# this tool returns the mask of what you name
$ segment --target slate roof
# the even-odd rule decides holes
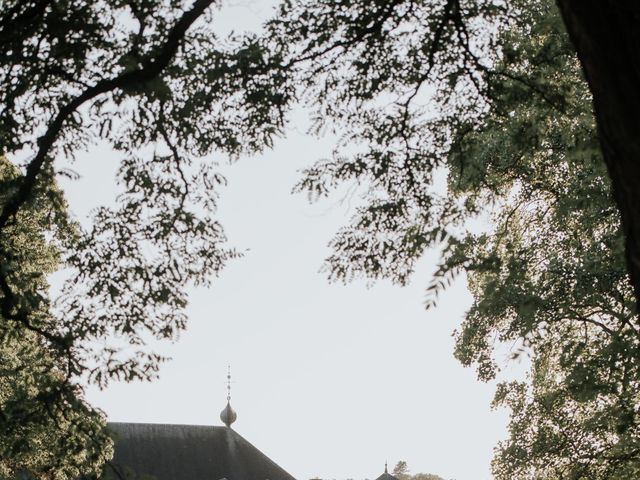
[[[222,480],[295,480],[294,478],[233,430],[227,427],[187,425],[147,424],[141,423],[109,423],[108,427],[115,435],[115,454],[110,466],[105,471],[105,480]]]

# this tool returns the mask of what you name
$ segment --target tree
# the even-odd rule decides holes
[[[224,231],[215,218],[217,188],[225,180],[200,159],[214,150],[232,156],[264,149],[282,132],[288,108],[299,98],[314,109],[317,132],[327,127],[345,133],[333,157],[308,170],[298,188],[313,197],[325,195],[342,182],[354,183],[362,187],[362,203],[351,223],[336,234],[328,267],[331,279],[348,280],[356,275],[407,282],[417,260],[428,246],[443,248],[443,263],[429,289],[432,300],[458,272],[466,272],[476,300],[459,335],[457,354],[464,364],[478,363],[481,379],[494,376],[493,339],[519,342],[534,356],[530,386],[505,386],[497,396],[514,410],[514,429],[549,423],[511,442],[515,468],[524,468],[526,456],[537,459],[523,475],[623,475],[636,469],[635,382],[638,328],[622,252],[623,240],[597,144],[589,95],[556,10],[549,1],[440,0],[344,0],[284,1],[262,37],[234,35],[218,39],[204,21],[217,5],[213,0],[196,0],[186,9],[176,0],[85,1],[81,0],[7,1],[0,18],[0,98],[0,152],[15,162],[23,151],[31,153],[21,174],[3,185],[0,218],[0,238],[8,237],[36,198],[47,198],[52,215],[42,234],[55,239],[61,265],[71,273],[60,297],[51,300],[24,276],[17,244],[0,244],[0,281],[1,347],[14,350],[10,340],[26,330],[59,371],[65,392],[79,392],[81,378],[103,386],[113,379],[153,378],[162,359],[145,347],[145,337],[173,339],[184,326],[185,283],[206,283],[236,253],[225,245]],[[59,161],[98,141],[109,143],[122,157],[119,179],[124,191],[116,208],[100,208],[88,230],[72,228],[54,178],[60,174]],[[554,449],[532,434],[559,431],[601,449],[582,459],[576,447]],[[495,225],[482,235],[473,235],[466,222],[491,208]],[[635,208],[621,182],[614,185],[631,246],[635,235],[623,209]],[[595,94],[594,74],[579,29],[570,29]],[[44,394],[30,405],[31,415],[44,417],[53,400]],[[571,416],[543,416],[549,396]],[[570,19],[570,2],[560,1],[567,24],[578,25]],[[449,190],[436,187],[443,174],[449,175]],[[602,114],[602,102],[596,97],[596,113],[606,121],[612,114]],[[601,137],[616,134],[601,120]],[[627,247],[632,269],[635,249]]]
[[[400,460],[402,461],[398,461],[394,467],[392,472],[394,476],[395,476],[400,480],[404,480],[404,479],[409,477],[408,471],[409,472],[408,466],[406,461]]]
[[[625,240],[598,141],[589,91],[558,11],[551,1],[525,2],[379,2],[375,8],[360,2],[342,3],[340,8],[320,2],[287,2],[272,26],[274,35],[293,56],[310,55],[305,79],[317,112],[318,127],[346,132],[334,156],[307,170],[297,189],[314,198],[326,195],[344,182],[360,185],[361,203],[350,223],[336,234],[326,266],[331,280],[348,281],[355,277],[386,278],[405,284],[426,247],[442,248],[442,262],[428,290],[428,306],[433,306],[440,291],[460,272],[465,272],[475,300],[457,337],[456,355],[464,365],[477,365],[480,380],[494,379],[501,365],[496,359],[508,347],[513,358],[526,354],[532,359],[528,382],[501,384],[494,403],[511,408],[510,438],[499,446],[492,470],[498,479],[635,478],[639,472],[638,383],[640,327],[624,255]],[[469,221],[490,213],[492,224],[481,233],[469,227]],[[447,188],[436,186],[437,176],[447,174]]]
[[[492,55],[502,48],[490,39],[489,32],[504,28],[525,7],[519,2],[468,1],[453,0],[438,2],[376,2],[373,6],[359,2],[342,2],[334,9],[339,13],[336,21],[319,23],[311,28],[319,36],[312,42],[307,42],[295,33],[295,15],[302,19],[312,11],[319,14],[334,7],[327,2],[317,2],[309,7],[302,4],[286,8],[292,20],[292,36],[306,46],[301,52],[313,51],[334,60],[343,53],[350,54],[363,45],[374,45],[377,41],[380,47],[393,47],[395,41],[381,42],[380,35],[390,33],[399,23],[397,13],[404,12],[423,28],[408,27],[405,35],[407,55],[418,63],[412,66],[414,77],[384,71],[377,63],[373,53],[365,54],[360,64],[339,60],[340,64],[352,63],[354,70],[341,72],[353,78],[351,88],[371,89],[369,94],[361,90],[362,98],[373,98],[393,80],[401,81],[406,89],[405,100],[413,99],[410,94],[425,84],[444,80],[446,75],[461,88],[465,87],[461,79],[466,79],[468,90],[456,90],[456,99],[467,96],[474,87],[484,88],[479,78],[489,75],[498,76],[507,74],[491,68]],[[593,95],[600,142],[613,184],[614,197],[619,207],[626,243],[626,255],[630,281],[635,290],[636,301],[640,303],[640,248],[638,244],[640,222],[636,215],[640,205],[636,186],[640,180],[640,171],[637,167],[638,146],[637,115],[639,99],[634,94],[638,83],[635,24],[640,12],[635,2],[612,2],[557,0],[577,50]],[[391,62],[386,69],[403,64],[401,59],[387,56],[378,48],[373,50]],[[364,20],[355,20],[350,15],[357,11]],[[366,77],[375,70],[380,74],[371,78]],[[303,20],[296,25],[306,32]],[[395,104],[402,111],[402,100]],[[333,76],[333,82],[339,82],[339,76]],[[484,102],[478,98],[480,111]],[[289,6],[298,2],[284,2]],[[452,94],[455,89],[444,89]]]
[[[443,478],[437,475],[428,473],[417,473],[412,476],[411,475],[411,480],[444,480]]]
[[[524,98],[508,83],[502,85],[500,106],[511,115],[501,118],[498,110],[488,115],[486,124],[456,142],[457,169],[451,175],[458,193],[475,195],[472,179],[462,172],[463,162],[491,149],[492,158],[472,168],[493,191],[507,192],[504,203],[497,209],[491,235],[467,235],[450,260],[474,259],[465,267],[475,301],[458,336],[457,356],[465,364],[478,363],[480,378],[493,378],[496,366],[494,347],[496,340],[515,344],[529,351],[532,363],[528,383],[506,383],[499,387],[494,404],[508,406],[512,411],[509,440],[500,445],[492,466],[498,479],[523,478],[631,478],[637,476],[640,463],[637,449],[640,431],[636,426],[639,331],[633,296],[624,261],[624,239],[602,162],[586,84],[581,81],[579,67],[556,12],[550,7],[523,17],[523,25],[506,33],[518,50],[506,53],[510,67],[531,78],[546,78],[545,92],[565,92],[566,111],[552,116],[548,106],[532,97]]]
[[[400,480],[445,480],[439,476],[434,474],[424,473],[418,473],[411,475],[407,464],[405,461],[398,461],[393,470],[393,475]]]
[[[98,472],[111,455],[111,442],[104,430],[105,422],[104,415],[86,403],[79,388],[68,385],[65,376],[65,366],[45,348],[37,331],[47,315],[46,276],[57,268],[59,259],[58,242],[73,233],[73,225],[58,222],[59,218],[48,194],[58,194],[58,192],[39,192],[27,202],[0,240],[2,250],[13,253],[7,264],[12,274],[7,278],[13,288],[20,287],[26,301],[30,300],[38,306],[31,311],[31,324],[3,330],[0,348],[0,478],[16,478],[17,472],[50,479],[78,478],[82,473]],[[0,191],[7,192],[21,173],[4,158],[0,156]],[[47,239],[47,232],[56,232],[57,238]]]
[[[638,116],[640,97],[637,93],[640,77],[639,69],[640,61],[637,50],[637,23],[640,18],[640,5],[630,0],[613,2],[564,0],[557,0],[563,19],[575,47],[591,91],[598,128],[598,135],[613,187],[614,196],[621,214],[621,220],[625,236],[626,259],[637,302],[640,304],[640,206],[640,196],[637,186],[640,182],[640,166],[637,160],[640,156],[640,122]]]
[[[16,432],[2,437],[2,453],[7,453],[9,472],[25,467],[41,478],[75,478],[77,472],[94,471],[93,442],[100,455],[108,450],[109,439],[97,428],[105,419],[82,400],[82,385],[89,381],[104,388],[110,381],[154,378],[162,358],[145,346],[148,338],[174,340],[185,325],[185,284],[207,284],[236,253],[225,245],[224,231],[215,216],[218,188],[225,182],[212,165],[198,160],[213,151],[232,156],[263,149],[281,130],[290,93],[282,75],[266,66],[278,62],[250,37],[217,38],[206,21],[219,5],[213,0],[195,0],[186,7],[176,0],[121,0],[90,2],[82,0],[11,0],[3,3],[0,20],[0,153],[20,167],[20,172],[2,183],[0,211],[0,348],[11,366],[1,387],[3,432]],[[62,193],[56,187],[57,176],[74,174],[60,165],[61,160],[71,161],[78,151],[98,142],[109,144],[122,159],[118,176],[123,192],[114,208],[98,208],[90,226],[84,229],[69,220]],[[48,221],[37,225],[37,235],[53,240],[59,266],[69,275],[60,295],[49,299],[44,284],[49,265],[28,268],[20,240],[34,212],[33,203],[40,203]],[[43,455],[38,435],[50,432],[62,446],[50,455]],[[30,364],[30,372],[21,372],[22,362]],[[28,438],[17,433],[29,428]]]

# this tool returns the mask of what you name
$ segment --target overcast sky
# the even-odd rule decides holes
[[[424,310],[425,289],[437,259],[435,252],[424,259],[409,286],[402,288],[384,282],[368,287],[363,283],[329,285],[320,269],[333,233],[347,221],[354,207],[337,196],[319,205],[309,205],[304,195],[290,195],[300,169],[331,152],[332,139],[305,136],[304,118],[297,114],[287,137],[261,156],[222,166],[230,185],[222,191],[220,216],[233,247],[246,251],[244,258],[232,261],[210,288],[190,289],[189,327],[176,345],[159,345],[157,350],[174,358],[162,368],[160,379],[152,383],[117,384],[104,391],[89,388],[88,399],[105,411],[111,421],[221,425],[218,414],[225,404],[227,363],[233,368],[232,404],[239,417],[233,428],[299,480],[315,477],[345,479],[376,478],[383,471],[385,459],[391,465],[406,459],[412,472],[431,472],[455,480],[482,480],[491,478],[489,465],[495,443],[505,436],[506,412],[489,410],[495,385],[478,383],[473,369],[465,369],[454,359],[452,334],[472,301],[463,281],[459,281],[444,295],[436,311]],[[112,201],[116,189],[112,179],[119,159],[110,150],[98,148],[79,156],[74,166],[83,179],[66,186],[71,205],[78,217],[83,219],[93,205]],[[255,28],[269,13],[270,0],[239,2],[218,17],[221,30]]]

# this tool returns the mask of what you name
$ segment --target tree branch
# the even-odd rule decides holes
[[[27,167],[26,172],[15,195],[8,200],[0,213],[0,232],[28,199],[36,182],[37,178],[49,156],[50,151],[58,137],[67,119],[73,115],[79,107],[88,101],[102,94],[112,91],[146,83],[161,73],[163,69],[167,67],[175,55],[186,32],[197,19],[215,0],[196,0],[191,9],[183,14],[168,34],[165,42],[156,55],[145,63],[143,67],[122,73],[118,76],[100,81],[62,107],[45,132],[38,140],[38,151]]]

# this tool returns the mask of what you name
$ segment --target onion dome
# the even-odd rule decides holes
[[[220,416],[221,421],[228,427],[235,422],[237,418],[237,414],[232,408],[228,400],[226,407],[221,411]]]

